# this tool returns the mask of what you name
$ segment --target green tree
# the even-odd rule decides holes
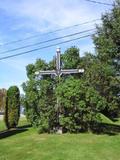
[[[11,86],[7,91],[6,105],[5,108],[5,114],[4,118],[6,126],[8,129],[13,128],[15,128],[17,125],[19,120],[20,114],[20,95],[19,88],[16,86]]]
[[[62,59],[62,68],[69,69],[73,69],[76,68],[74,69],[78,68],[78,67],[80,60],[79,49],[74,46],[75,47],[68,48],[61,57]]]
[[[106,100],[104,97],[100,96],[99,92],[94,89],[94,88],[87,84],[86,83],[84,80],[76,79],[73,77],[69,77],[69,78],[65,80],[65,82],[60,84],[57,88],[56,93],[60,103],[60,115],[59,119],[60,123],[60,126],[62,126],[64,131],[75,132],[80,132],[80,130],[89,130],[90,128],[90,123],[100,121],[99,114],[102,109],[106,107]]]
[[[51,132],[49,131],[53,130],[53,126],[55,119],[56,114],[55,111],[56,98],[54,92],[55,92],[54,89],[56,84],[55,83],[55,79],[51,77],[53,76],[47,75],[43,75],[38,78],[38,76],[36,79],[35,72],[37,71],[51,69],[53,66],[53,62],[51,62],[48,64],[44,61],[40,59],[38,59],[34,65],[32,64],[31,64],[26,67],[27,71],[28,80],[27,82],[23,84],[23,89],[25,93],[24,102],[24,104],[26,112],[26,116],[33,126],[39,127],[39,132],[46,132],[44,131]]]
[[[116,0],[116,4],[113,8],[111,12],[107,13],[106,14],[102,16],[102,24],[101,26],[97,26],[97,31],[93,39],[95,44],[96,50],[98,56],[101,61],[114,64],[114,59],[120,59],[120,0]]]
[[[43,75],[36,79],[35,73],[36,71],[45,70],[55,69],[55,59],[48,64],[41,59],[37,60],[35,64],[31,64],[27,66],[27,71],[28,81],[22,85],[25,93],[24,102],[26,109],[26,114],[31,123],[39,128],[39,132],[48,132],[52,131],[59,126],[62,126],[66,131],[73,132],[77,132],[81,130],[88,130],[89,128],[90,122],[97,122],[99,115],[98,113],[102,111],[106,107],[107,103],[105,98],[101,95],[97,89],[97,85],[93,84],[96,80],[94,80],[94,76],[90,78],[90,74],[95,68],[95,74],[96,69],[94,63],[97,58],[91,54],[87,54],[81,60],[79,56],[79,51],[76,47],[71,47],[65,51],[65,53],[61,55],[62,60],[61,63],[63,69],[68,68],[66,69],[73,68],[78,68],[85,67],[86,73],[82,77],[79,75],[71,74],[63,76],[59,79],[53,76],[49,75]],[[56,105],[57,97],[60,101],[60,105],[57,109],[57,103]],[[92,66],[92,71],[87,69]],[[97,72],[96,79],[99,74]],[[93,79],[94,82],[90,83]]]
[[[93,38],[96,49],[96,55],[98,59],[96,62],[97,62],[93,67],[94,71],[96,67],[96,72],[94,72],[91,75],[91,80],[94,84],[95,80],[95,76],[94,78],[92,77],[96,75],[98,78],[98,80],[95,84],[98,82],[99,84],[98,88],[101,94],[102,95],[107,98],[108,103],[108,107],[104,110],[109,114],[114,117],[114,112],[118,113],[118,109],[120,109],[119,100],[120,100],[118,96],[118,95],[120,91],[120,0],[116,0],[115,6],[113,7],[112,11],[102,16],[102,24],[101,26],[97,26],[97,31]],[[100,74],[98,75],[97,76],[97,71]],[[111,110],[109,113],[109,109]]]
[[[40,59],[37,60],[35,64],[29,64],[26,68],[27,72],[28,80],[27,82],[23,84],[23,89],[25,93],[24,101],[24,105],[26,109],[26,113],[27,117],[31,123],[35,126],[39,127],[39,131],[42,132],[46,131],[49,132],[54,129],[57,125],[57,111],[56,104],[57,98],[55,93],[56,87],[58,84],[58,78],[56,78],[52,75],[41,75],[38,79],[38,76],[36,79],[35,73],[36,71],[45,70],[51,70],[55,69],[55,58],[53,58],[53,60],[51,62],[47,63],[44,61]],[[61,55],[62,61],[62,68],[76,68],[78,64],[79,60],[79,51],[77,48],[73,47],[72,47],[67,50],[66,50],[65,54]],[[63,76],[63,81],[66,77]]]

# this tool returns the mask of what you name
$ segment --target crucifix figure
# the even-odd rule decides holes
[[[73,74],[80,73],[84,73],[84,69],[61,69],[61,65],[60,56],[61,52],[60,48],[57,48],[56,53],[56,68],[57,69],[53,70],[40,71],[36,72],[37,77],[38,76],[45,75],[54,75],[59,78],[61,78],[59,77],[63,74]],[[62,133],[62,128],[60,128],[62,127],[58,128],[58,132],[61,133]],[[57,108],[59,108],[59,100],[57,97]],[[59,121],[59,116],[60,116],[58,112],[58,118],[57,116],[58,119],[58,123]]]

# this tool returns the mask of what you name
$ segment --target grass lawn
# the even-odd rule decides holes
[[[55,134],[51,135],[45,134],[40,134],[42,135],[37,134],[36,130],[32,128],[28,128],[28,130],[24,132],[19,133],[6,138],[0,139],[0,160],[120,160],[120,135],[113,136],[88,134],[89,133],[83,134],[67,134],[59,135]],[[3,122],[1,120],[0,123],[0,130],[4,128]],[[20,123],[20,125],[24,124],[25,126],[26,122],[23,118]]]

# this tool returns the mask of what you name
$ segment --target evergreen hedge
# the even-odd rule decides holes
[[[7,91],[6,103],[5,110],[5,114],[4,119],[6,126],[8,129],[13,128],[15,128],[17,125],[19,120],[20,114],[20,95],[19,88],[16,86],[11,86]]]

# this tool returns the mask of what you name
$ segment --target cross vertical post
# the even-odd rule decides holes
[[[60,72],[61,68],[60,63],[60,48],[57,48],[56,53],[57,51],[56,55],[57,53],[56,58],[56,68],[57,74],[60,78]]]

